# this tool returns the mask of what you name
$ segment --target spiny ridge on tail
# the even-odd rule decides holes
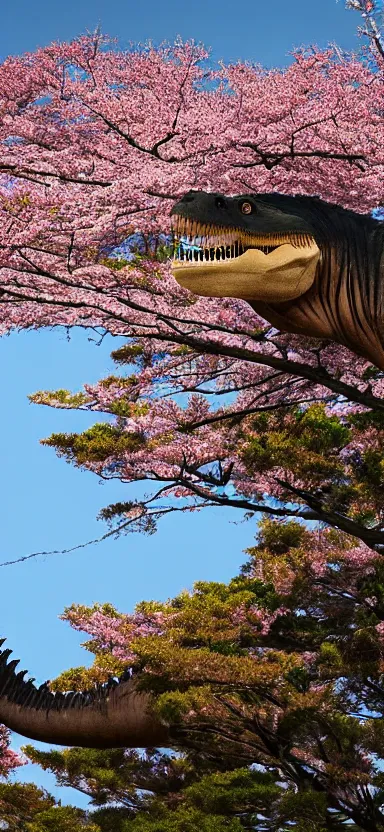
[[[14,672],[20,660],[7,661],[12,652],[10,649],[0,650],[0,698],[5,697],[12,703],[37,710],[60,710],[72,708],[80,708],[106,700],[111,690],[121,682],[127,681],[133,675],[129,668],[118,678],[110,676],[106,683],[95,685],[92,689],[81,692],[71,691],[64,693],[51,691],[47,682],[36,688],[33,677],[25,681],[26,670]],[[6,640],[0,639],[0,649]]]

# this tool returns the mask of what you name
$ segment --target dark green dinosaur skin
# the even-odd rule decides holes
[[[372,218],[310,196],[289,196],[276,193],[245,194],[231,197],[202,191],[190,191],[170,210],[176,237],[189,233],[191,242],[196,234],[205,249],[233,244],[234,238],[243,239],[248,250],[238,256],[217,260],[209,259],[202,253],[191,262],[172,260],[172,271],[177,281],[192,292],[208,296],[230,296],[245,299],[258,314],[280,330],[340,343],[384,370],[384,224]],[[270,243],[276,248],[272,253],[261,254],[256,247]]]

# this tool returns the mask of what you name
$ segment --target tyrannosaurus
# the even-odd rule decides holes
[[[316,197],[283,195],[276,193],[259,193],[228,197],[221,194],[191,190],[172,209],[175,237],[174,258],[172,262],[173,275],[180,285],[199,295],[215,297],[233,297],[246,300],[257,313],[279,330],[340,343],[384,370],[384,224],[371,216],[357,213],[326,202]]]
[[[273,194],[248,194],[232,197],[190,190],[172,209],[176,240],[172,271],[179,284],[200,295],[243,298],[265,319],[281,330],[339,342],[384,370],[383,294],[384,225],[371,217],[346,210],[313,197]],[[140,675],[123,678],[86,692],[52,693],[46,685],[36,688],[32,680],[24,681],[25,672],[15,673],[16,661],[8,661],[11,650],[0,650],[0,722],[26,737],[51,743],[99,748],[165,746],[172,744],[172,730],[156,717],[150,695],[139,689]]]

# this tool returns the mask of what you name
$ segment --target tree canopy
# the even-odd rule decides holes
[[[151,832],[182,832],[186,829],[273,830],[382,830],[384,825],[382,758],[384,644],[383,559],[334,529],[310,530],[298,520],[276,520],[265,517],[260,524],[256,541],[241,572],[228,583],[197,582],[193,589],[165,602],[141,601],[133,614],[120,613],[110,605],[70,606],[62,616],[89,637],[84,646],[95,656],[93,667],[68,670],[51,685],[55,690],[82,689],[110,678],[129,668],[154,695],[159,716],[172,726],[174,754],[148,749],[145,755],[122,749],[104,752],[75,749],[45,752],[26,746],[27,757],[55,773],[60,784],[70,785],[91,796],[93,806],[86,820],[102,831],[135,829]]]

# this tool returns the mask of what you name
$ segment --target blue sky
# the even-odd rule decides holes
[[[0,636],[7,636],[8,644],[39,684],[71,666],[91,663],[91,656],[80,647],[82,637],[57,618],[71,602],[86,603],[110,601],[123,611],[131,611],[138,600],[170,597],[197,580],[228,580],[246,558],[241,550],[253,543],[255,524],[241,522],[242,516],[217,508],[199,514],[168,517],[161,522],[158,533],[150,538],[132,534],[117,541],[110,540],[70,554],[46,556],[0,570],[1,586]],[[0,435],[3,484],[2,488],[0,562],[36,551],[66,548],[102,535],[106,528],[95,519],[99,509],[109,503],[143,493],[145,489],[113,483],[99,483],[94,475],[74,468],[56,457],[54,450],[40,445],[38,440],[58,431],[81,431],[100,419],[89,414],[60,411],[28,404],[27,395],[41,389],[67,388],[75,391],[115,370],[109,353],[124,341],[108,336],[98,348],[92,340],[92,333],[74,329],[69,342],[63,330],[14,333],[0,340],[0,367],[3,404],[0,414]],[[259,62],[268,67],[289,65],[292,47],[313,44],[324,46],[333,40],[346,50],[358,48],[358,14],[345,10],[343,0],[275,0],[266,4],[260,0],[242,0],[241,5],[217,0],[195,0],[190,5],[170,0],[140,3],[124,0],[70,0],[61,4],[46,0],[21,0],[1,7],[0,59],[48,45],[51,41],[67,41],[99,25],[104,33],[118,37],[121,47],[151,39],[156,47],[163,40],[173,41],[177,35],[212,47],[211,61],[235,62],[240,59]],[[43,785],[64,802],[84,806],[88,803],[80,794],[56,787],[53,777],[30,765],[18,771],[18,779]],[[14,734],[13,748],[26,742]]]

